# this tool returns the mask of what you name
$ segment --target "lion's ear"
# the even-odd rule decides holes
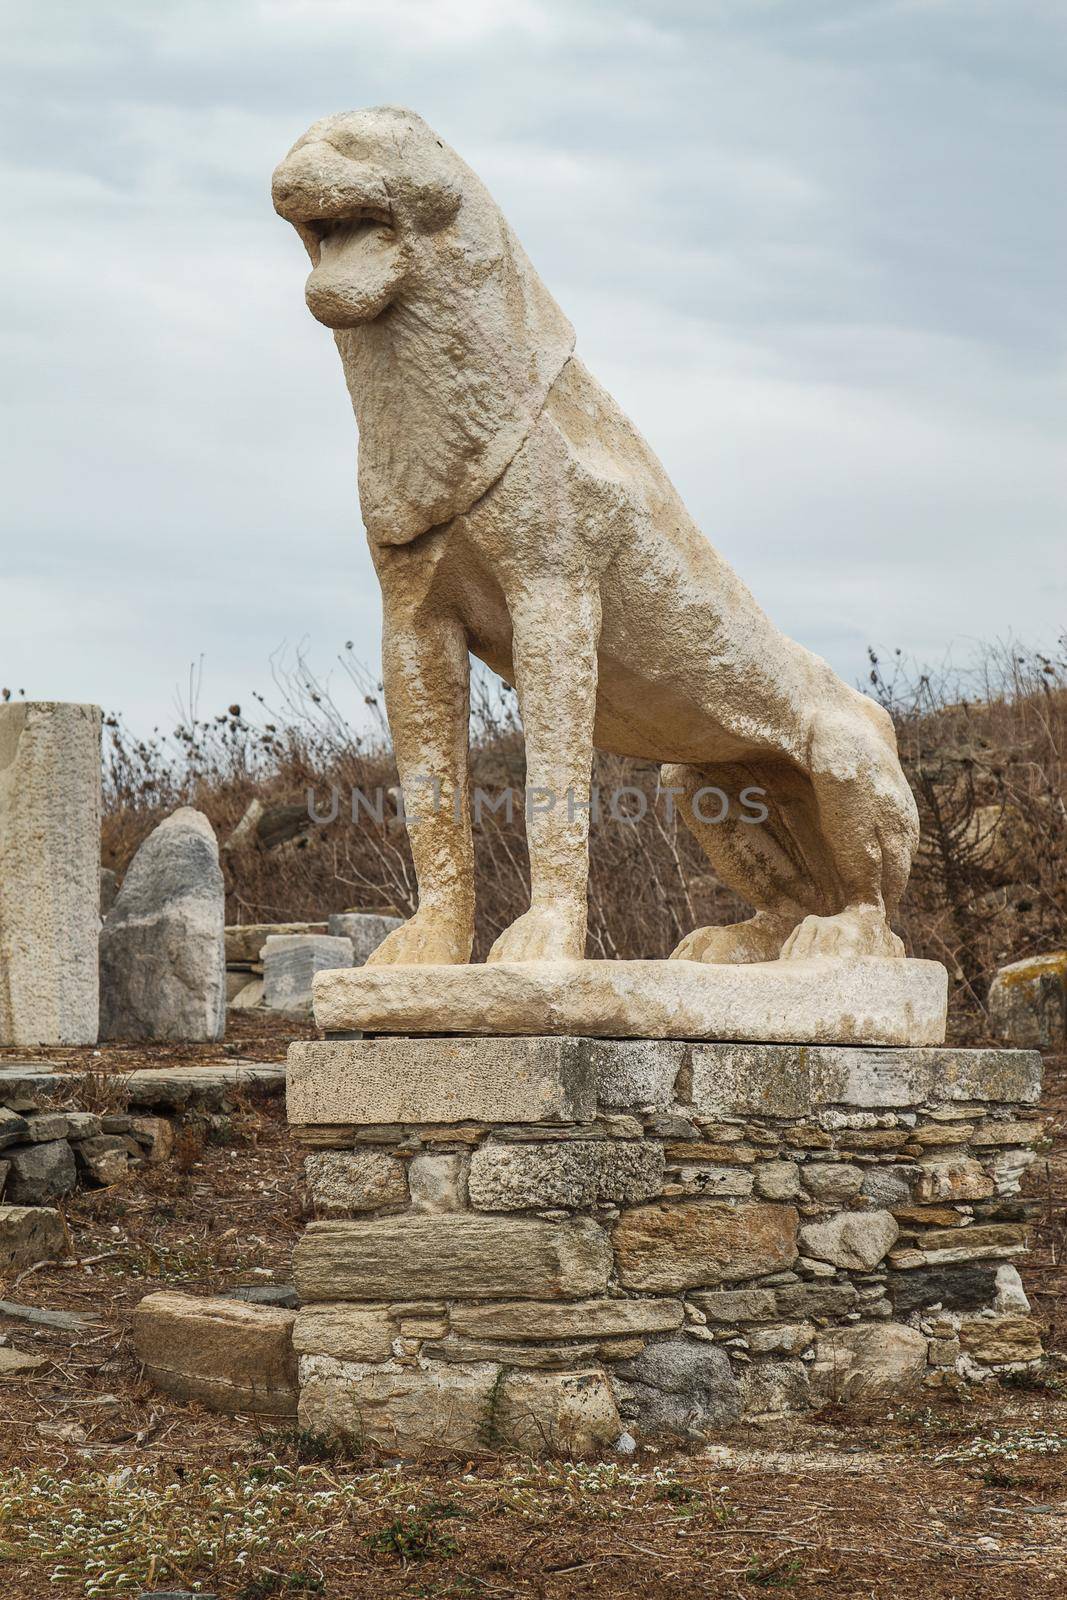
[[[416,224],[422,232],[433,233],[450,224],[460,208],[462,197],[460,185],[449,177],[436,176],[430,180],[416,179],[411,184],[409,201]]]

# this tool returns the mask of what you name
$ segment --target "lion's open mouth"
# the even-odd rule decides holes
[[[371,228],[393,228],[394,221],[391,211],[386,208],[362,206],[342,214],[326,217],[311,217],[301,220],[301,226],[321,245],[327,242],[341,244],[349,242],[362,231]]]

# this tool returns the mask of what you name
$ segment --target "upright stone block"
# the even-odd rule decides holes
[[[224,889],[216,839],[208,818],[193,808],[181,807],[157,826],[138,849],[100,934],[101,1034],[103,1038],[168,1042],[217,1040],[223,1037],[225,1018]]]
[[[100,749],[101,712],[97,706],[51,702],[0,705],[0,1045],[93,1044],[97,1039],[101,772]]]
[[[312,1002],[312,981],[316,973],[336,968],[347,968],[352,966],[352,944],[347,938],[313,934],[268,935],[262,949],[264,976],[263,1004],[269,1009],[294,1014],[310,1014]]]
[[[352,965],[358,967],[364,965],[367,959],[394,929],[402,926],[403,919],[395,916],[363,912],[343,912],[329,915],[328,932],[331,936],[348,938],[351,942],[353,955]]]
[[[1059,1051],[1067,1047],[1067,950],[1061,950],[1001,967],[994,978],[989,990],[989,1016],[996,1034],[1007,1045],[1049,1051]]]

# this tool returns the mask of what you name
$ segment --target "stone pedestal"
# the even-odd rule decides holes
[[[101,780],[100,737],[102,716],[97,706],[51,702],[27,702],[0,706],[0,1045],[93,1044],[97,1039]]]
[[[612,1448],[624,1431],[639,1439],[705,1439],[742,1420],[804,1411],[827,1402],[889,1398],[1022,1366],[1042,1354],[1017,1273],[1031,1208],[1018,1192],[1039,1131],[1040,1057],[1026,1051],[729,1044],[557,1037],[394,1037],[295,1043],[289,1053],[288,1108],[293,1135],[308,1148],[307,1175],[317,1214],[295,1250],[301,1425],[316,1432],[461,1455],[494,1445],[578,1456]]]

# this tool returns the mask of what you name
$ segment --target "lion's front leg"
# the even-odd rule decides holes
[[[540,576],[529,581],[518,596],[508,598],[513,624],[513,659],[525,737],[527,774],[526,805],[531,877],[531,907],[497,938],[488,961],[580,960],[584,957],[587,916],[589,794],[597,680],[597,651],[601,619],[598,589],[577,587],[574,579]]]
[[[386,595],[383,633],[383,677],[387,709],[402,789],[410,841],[419,887],[419,907],[414,916],[387,936],[366,964],[461,964],[469,961],[474,931],[473,851],[467,796],[469,701],[469,659],[465,634],[457,617],[434,609],[430,603],[407,605]]]

